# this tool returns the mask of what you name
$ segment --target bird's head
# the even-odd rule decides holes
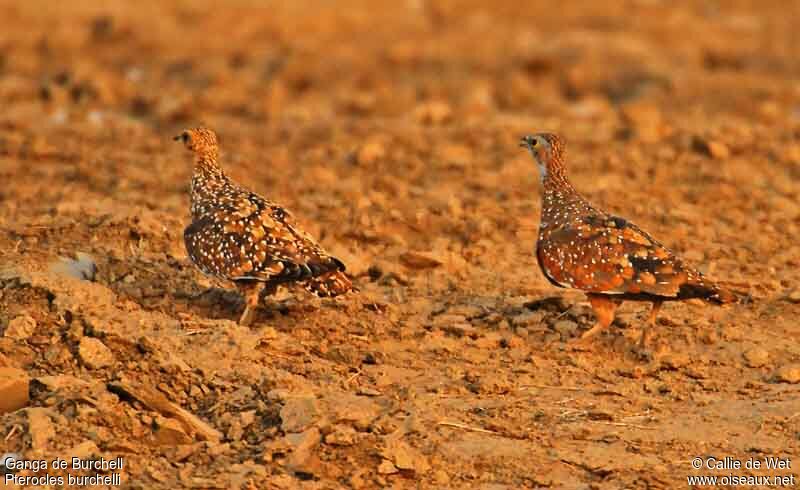
[[[527,135],[522,138],[520,142],[520,146],[528,149],[539,167],[540,172],[540,176],[542,180],[549,176],[554,176],[562,174],[563,170],[563,159],[564,143],[560,137],[554,134],[546,133],[538,133],[531,135]]]
[[[174,141],[182,141],[186,148],[192,151],[199,156],[211,156],[216,157],[218,149],[218,144],[216,135],[212,130],[204,128],[186,129],[179,135],[174,137]]]

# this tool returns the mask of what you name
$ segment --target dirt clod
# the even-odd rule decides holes
[[[400,470],[409,470],[418,473],[424,473],[431,467],[426,459],[421,453],[404,442],[390,437],[382,453],[383,457],[392,462],[395,467]]]
[[[753,368],[761,367],[766,365],[769,360],[769,352],[762,348],[757,347],[748,350],[743,353],[743,357],[747,366]]]
[[[61,257],[50,266],[50,271],[55,273],[62,274],[79,279],[93,281],[97,272],[97,267],[94,258],[90,255],[82,252],[78,252],[75,259]]]
[[[773,375],[772,379],[777,382],[788,383],[793,384],[800,383],[800,364],[790,364],[781,367],[776,370]]]
[[[281,409],[280,416],[282,421],[281,427],[284,432],[291,433],[303,432],[319,420],[320,415],[318,403],[315,397],[309,396],[289,398]]]
[[[78,352],[81,360],[85,365],[91,369],[102,369],[112,365],[115,361],[114,354],[98,339],[90,337],[84,337],[80,340]]]
[[[352,426],[340,424],[337,424],[330,433],[325,436],[325,443],[330,445],[341,446],[350,446],[354,444],[356,440],[357,433]]]
[[[25,371],[11,367],[0,367],[0,414],[14,411],[24,407],[28,404],[29,398],[29,378]]]
[[[160,418],[156,423],[155,436],[157,444],[172,446],[185,445],[194,441],[185,431],[182,424],[178,420],[171,418]]]
[[[701,137],[696,137],[693,143],[695,150],[709,157],[716,159],[727,159],[730,155],[730,151],[727,145],[721,142],[714,140]]]
[[[31,448],[35,450],[44,451],[48,450],[50,445],[51,439],[55,438],[56,432],[51,417],[52,409],[41,407],[31,407],[26,410],[28,421],[28,432],[31,439]]]
[[[291,453],[287,461],[287,467],[296,472],[312,474],[318,471],[319,463],[315,451],[321,440],[321,435],[318,428],[313,427],[303,432],[299,433],[286,434],[285,438],[291,449]]]
[[[423,252],[417,252],[409,251],[400,255],[400,259],[405,266],[414,269],[425,269],[434,268],[442,265],[443,262],[433,255],[434,254]]]
[[[398,468],[388,459],[384,459],[378,466],[377,470],[379,474],[384,475],[389,475],[394,474],[399,472]]]
[[[4,335],[6,337],[17,340],[26,340],[33,334],[37,326],[35,319],[28,315],[21,315],[11,320],[5,330]]]
[[[386,150],[383,144],[377,141],[373,141],[365,144],[359,149],[356,155],[356,160],[359,165],[370,166],[375,164],[386,156]]]

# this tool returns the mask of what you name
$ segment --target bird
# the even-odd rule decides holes
[[[631,221],[608,213],[596,207],[580,195],[568,180],[565,165],[565,142],[557,134],[539,133],[522,137],[519,145],[530,151],[538,167],[542,187],[541,214],[536,250],[537,262],[545,278],[556,287],[577,289],[585,292],[596,318],[595,324],[581,335],[580,344],[607,329],[614,320],[617,307],[625,300],[652,302],[652,307],[637,346],[640,353],[647,353],[649,327],[654,327],[663,302],[698,298],[714,304],[723,304],[737,301],[733,294],[705,277]]]
[[[184,229],[184,243],[191,262],[207,275],[233,283],[245,299],[245,308],[239,319],[239,325],[251,325],[259,300],[274,293],[279,285],[300,285],[318,297],[334,297],[353,290],[352,282],[345,273],[346,267],[339,259],[329,254],[307,233],[300,228],[295,219],[286,209],[231,180],[219,165],[219,146],[216,134],[210,129],[200,127],[183,131],[173,139],[180,142],[195,155],[190,194],[191,223]]]

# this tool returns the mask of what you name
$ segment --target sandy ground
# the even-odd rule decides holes
[[[59,457],[125,458],[121,478],[124,488],[477,488],[491,490],[525,488],[686,488],[688,475],[800,475],[800,469],[693,471],[692,458],[789,458],[800,453],[800,50],[797,37],[800,3],[784,1],[476,2],[329,2],[312,0],[271,4],[237,0],[224,8],[204,2],[2,2],[0,16],[0,367],[0,449],[31,461]],[[539,212],[539,180],[534,163],[516,144],[522,133],[556,131],[568,140],[568,166],[574,185],[594,202],[639,224],[699,268],[743,295],[741,304],[720,308],[691,303],[665,305],[655,336],[658,355],[644,363],[630,352],[646,317],[646,305],[627,302],[613,327],[584,352],[565,344],[594,322],[584,295],[548,285],[533,256]],[[361,294],[321,302],[298,291],[282,291],[247,329],[235,324],[244,303],[228,286],[206,280],[188,261],[181,236],[188,221],[189,155],[171,136],[201,123],[218,130],[224,166],[232,177],[288,207],[314,236],[348,265]]]

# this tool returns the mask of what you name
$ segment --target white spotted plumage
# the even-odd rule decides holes
[[[179,137],[195,155],[195,163],[190,192],[192,221],[183,233],[188,256],[201,271],[218,278],[232,281],[245,290],[271,291],[280,284],[299,283],[317,296],[336,296],[352,289],[352,284],[344,273],[345,267],[343,263],[323,250],[312,237],[300,229],[291,215],[282,207],[237,184],[227,177],[217,163],[218,151],[216,135],[208,129],[200,128],[184,131]]]
[[[699,298],[719,303],[733,301],[733,296],[705,278],[645,232],[628,220],[609,214],[593,206],[576,191],[567,179],[563,162],[563,142],[557,135],[543,133],[524,137],[520,145],[530,150],[542,172],[542,185],[543,189],[540,226],[536,250],[538,263],[546,278],[556,286],[580,289],[587,292],[598,316],[598,326],[605,328],[613,317],[614,305],[623,299],[653,301],[653,319],[662,301]],[[611,311],[611,316],[601,312],[604,308]]]

